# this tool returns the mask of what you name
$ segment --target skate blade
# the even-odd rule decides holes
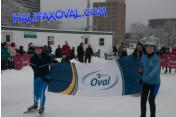
[[[35,109],[34,110],[28,111],[29,110],[25,111],[24,112],[24,113],[28,113],[37,112],[39,110]]]

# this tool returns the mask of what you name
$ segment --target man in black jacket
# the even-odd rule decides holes
[[[87,50],[86,48],[85,59],[85,63],[87,63],[87,58],[88,60],[88,62],[91,63],[91,58],[93,54],[93,50],[90,44],[89,43]]]
[[[83,47],[83,43],[80,43],[80,44],[77,48],[78,62],[79,60],[82,64],[83,63],[84,51]]]
[[[61,56],[61,49],[59,44],[58,47],[55,52],[55,58],[60,58]]]
[[[35,49],[35,53],[32,57],[30,61],[30,66],[32,67],[34,74],[34,103],[30,108],[29,106],[28,111],[32,111],[37,109],[38,107],[38,102],[40,98],[40,105],[39,112],[40,114],[44,112],[45,98],[46,100],[45,92],[49,82],[49,76],[50,78],[49,74],[50,74],[49,66],[51,62],[51,57],[48,55],[44,53],[42,53],[42,46],[36,46]]]

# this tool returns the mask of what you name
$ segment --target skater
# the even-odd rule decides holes
[[[64,63],[69,63],[70,61],[69,57],[68,56],[67,51],[62,51],[62,56],[61,54],[62,57],[61,62]]]
[[[88,63],[91,63],[91,58],[93,55],[93,50],[90,44],[89,43],[87,50],[86,48],[85,57],[85,63],[87,63],[87,59],[88,59]]]
[[[157,95],[160,85],[160,60],[157,56],[155,52],[156,45],[152,41],[148,41],[145,43],[146,51],[146,55],[142,56],[141,60],[140,61],[140,67],[139,71],[142,75],[142,80],[141,78],[139,82],[140,84],[142,83],[141,103],[141,116],[139,117],[146,117],[146,107],[147,99],[149,100],[151,116],[149,117],[155,117],[156,109],[155,103],[155,99]],[[149,94],[149,98],[148,96]]]
[[[46,100],[45,93],[46,90],[49,82],[50,75],[49,75],[50,73],[49,66],[51,62],[51,57],[45,53],[42,53],[42,46],[38,45],[40,46],[37,45],[35,48],[35,53],[31,59],[30,61],[30,65],[32,68],[34,72],[34,99],[33,97],[34,104],[30,107],[28,108],[28,112],[35,110],[38,108],[38,102],[40,99],[40,107],[38,111],[40,115],[41,114],[44,112],[45,100]]]

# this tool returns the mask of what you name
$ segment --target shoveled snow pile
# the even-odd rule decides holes
[[[96,57],[92,57],[91,59],[91,63],[95,63],[104,62],[108,62],[110,60],[104,60],[106,59]],[[78,60],[74,59],[73,60],[72,58],[71,63],[80,63]],[[57,58],[57,61],[60,62],[61,62],[61,58]]]
[[[85,97],[71,96],[52,93],[47,92],[46,107],[45,117],[139,117],[140,113],[140,96],[129,96],[107,97]],[[27,107],[33,104],[33,72],[30,67],[26,67],[21,70],[10,70],[2,71],[2,77],[1,81],[2,89],[2,98],[1,102],[2,106],[1,110],[2,114],[2,117],[39,117],[38,113],[24,114],[23,113]],[[176,86],[176,73],[173,72],[171,75],[161,74],[161,78],[162,82],[160,90],[158,96],[156,100],[157,108],[157,117],[175,117],[176,115],[175,106],[176,108],[176,90],[175,92]],[[148,117],[149,117],[149,108],[148,110]]]

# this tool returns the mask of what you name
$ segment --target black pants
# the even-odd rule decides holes
[[[6,60],[1,60],[1,70],[11,69],[10,68],[10,61]]]
[[[165,68],[165,73],[167,73],[168,72],[168,68],[166,66]],[[169,68],[169,72],[170,74],[171,72],[171,68]]]
[[[83,62],[83,56],[82,55],[78,55],[78,62],[79,60],[82,64]]]
[[[146,117],[146,107],[147,99],[148,99],[150,107],[151,116],[149,117],[155,117],[156,108],[155,101],[156,96],[158,92],[159,88],[160,85],[153,85],[147,84],[143,84],[141,98],[141,117]]]
[[[14,69],[14,56],[9,57],[10,61],[9,62],[9,69]]]
[[[91,56],[89,57],[90,56],[86,56],[85,59],[85,63],[87,63],[87,59],[88,59],[88,63],[91,63]]]

